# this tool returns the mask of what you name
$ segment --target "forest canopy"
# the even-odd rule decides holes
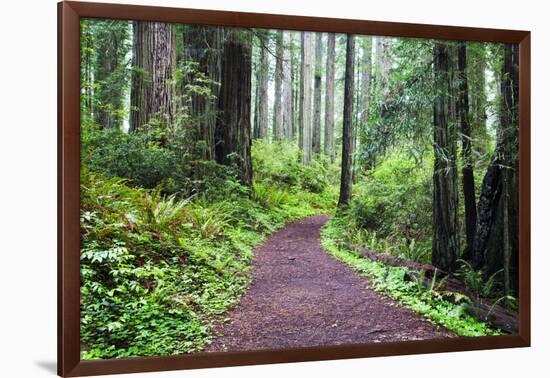
[[[469,294],[498,303],[513,312],[517,307],[518,275],[518,46],[502,44],[174,24],[152,22],[85,19],[81,20],[81,333],[84,359],[186,353],[202,350],[211,340],[211,328],[247,289],[253,248],[286,222],[315,214],[333,214],[322,236],[337,257],[355,265],[352,248],[363,248],[434,267],[465,282]],[[430,296],[411,307],[459,335],[476,336],[497,333],[481,320],[456,310],[463,304]],[[423,295],[391,291],[398,296]]]

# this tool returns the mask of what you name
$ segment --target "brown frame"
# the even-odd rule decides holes
[[[58,7],[58,375],[63,376],[77,376],[261,364],[398,355],[519,347],[530,347],[530,31],[522,31],[339,19],[236,12],[79,2],[59,2]],[[80,320],[79,297],[80,292],[79,239],[80,146],[79,81],[80,62],[79,45],[79,22],[81,17],[88,17],[247,27],[408,37],[512,43],[519,44],[520,52],[520,282],[519,334],[515,335],[479,337],[474,338],[462,337],[445,340],[432,340],[258,351],[211,353],[177,356],[80,361]]]

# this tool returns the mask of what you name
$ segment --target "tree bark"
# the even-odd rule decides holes
[[[387,37],[376,37],[376,47],[375,51],[376,65],[376,72],[377,96],[380,102],[384,102],[388,94],[389,88],[389,71],[391,67],[391,62],[389,54],[390,44],[390,39]]]
[[[476,228],[472,248],[472,259],[474,268],[481,269],[486,263],[486,253],[493,224],[496,223],[499,204],[502,190],[501,186],[501,171],[500,167],[502,162],[499,156],[500,145],[497,149],[495,156],[490,164],[484,177],[478,203],[477,211]]]
[[[252,172],[250,126],[251,88],[251,37],[247,31],[229,30],[223,45],[223,60],[220,93],[218,107],[220,111],[215,130],[215,156],[218,163],[226,165],[235,164],[239,169],[239,178],[242,185],[252,186]]]
[[[353,35],[348,35],[346,47],[346,65],[345,72],[344,95],[343,124],[342,147],[342,160],[341,173],[340,190],[338,206],[342,207],[347,205],[351,199],[352,191],[353,140],[353,124],[354,82],[355,39]]]
[[[303,138],[304,130],[303,132],[304,120],[304,88],[305,90],[304,81],[304,72],[305,50],[305,43],[304,45],[305,37],[305,32],[300,32],[300,62],[299,77],[298,100],[298,117],[297,121],[298,131],[298,144],[300,149],[303,150]]]
[[[260,64],[258,60],[254,66],[254,99],[253,120],[253,124],[252,139],[260,139],[260,131],[259,110],[260,88],[259,81],[260,83]],[[251,56],[256,57],[256,51],[262,48],[258,47],[253,44],[252,49]]]
[[[452,81],[453,79],[452,58],[449,46],[444,43],[436,42],[433,52],[434,56],[434,81],[436,94],[434,101],[434,154],[433,193],[433,228],[432,251],[432,264],[437,267],[451,273],[456,267],[456,261],[459,257],[458,210],[458,192],[456,154],[456,119],[454,106]]]
[[[303,53],[302,70],[303,74],[301,82],[302,82],[302,90],[303,96],[301,112],[302,116],[302,126],[301,124],[302,133],[301,137],[302,141],[302,162],[307,164],[311,161],[312,155],[312,104],[312,32],[303,32]]]
[[[301,84],[300,71],[301,65],[299,55],[295,50],[294,46],[297,44],[299,45],[297,34],[297,32],[291,32],[291,63],[292,85],[292,126],[291,139],[293,142],[296,141],[296,136],[299,132],[300,122],[300,90]],[[299,50],[301,52],[301,46]]]
[[[175,58],[175,36],[171,24],[155,22],[137,21],[134,24],[133,59],[133,66],[131,98],[130,131],[134,131],[146,124],[154,117],[163,124],[172,124],[175,114],[175,85],[174,80]]]
[[[269,103],[268,94],[269,72],[269,52],[266,47],[262,45],[260,48],[260,57],[259,78],[258,83],[259,87],[258,100],[258,120],[259,124],[258,127],[259,133],[258,137],[264,139],[268,138],[268,117],[269,109],[268,107]],[[268,39],[266,36],[263,40],[262,44],[267,44]]]
[[[283,31],[276,31],[276,44],[275,57],[276,61],[275,70],[275,91],[274,96],[273,119],[273,139],[277,141],[281,140],[282,132],[282,99],[283,63]]]
[[[330,157],[331,163],[333,163],[335,159],[334,142],[334,114],[335,68],[335,33],[328,33],[327,50],[326,76],[325,105],[325,118],[324,141],[324,151],[325,155]]]
[[[478,215],[473,250],[473,261],[476,269],[483,269],[486,278],[498,270],[503,269],[503,286],[505,295],[517,293],[519,278],[518,272],[519,262],[519,189],[518,156],[519,148],[518,135],[519,57],[518,45],[505,45],[503,65],[500,76],[500,85],[501,101],[499,111],[499,126],[494,158],[485,175],[477,210]]]
[[[291,34],[287,31],[283,31],[283,47],[282,70],[282,125],[283,135],[288,139],[292,139],[293,133],[293,117],[292,76],[291,53]]]
[[[316,154],[321,154],[321,96],[322,74],[323,50],[322,33],[316,33],[315,50],[315,61],[314,84],[314,108],[313,121],[312,144],[312,152]]]
[[[518,235],[519,227],[519,163],[518,159],[519,147],[518,103],[519,97],[519,45],[505,44],[504,63],[501,77],[502,97],[503,101],[500,120],[504,143],[503,166],[503,192],[504,198],[503,221],[504,285],[504,295],[510,295],[517,293],[519,281],[519,239]]]
[[[353,140],[352,144],[353,148],[353,160],[351,173],[353,184],[357,184],[359,177],[359,163],[357,160],[357,151],[359,151],[359,145],[360,141],[358,136],[360,127],[361,115],[361,104],[363,93],[363,75],[364,69],[363,64],[363,58],[365,54],[360,55],[356,53],[356,59],[355,63],[356,71],[355,75],[358,85],[356,85],[355,96],[353,127]]]
[[[372,73],[372,37],[366,35],[363,39],[363,48],[361,78],[361,96],[359,113],[360,112],[360,124],[362,128],[366,128],[368,121],[370,102],[371,83]]]
[[[471,136],[469,114],[469,95],[467,73],[467,66],[466,43],[460,43],[457,48],[458,62],[458,73],[459,87],[458,100],[457,104],[460,124],[462,149],[461,153],[462,161],[462,183],[464,198],[466,241],[466,245],[462,256],[467,260],[471,261],[474,236],[475,232],[477,215],[476,210],[475,184],[471,151]]]

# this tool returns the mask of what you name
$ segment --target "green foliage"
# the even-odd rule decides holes
[[[442,326],[456,333],[460,336],[475,336],[498,335],[499,331],[491,329],[487,324],[477,320],[466,313],[468,303],[465,297],[460,295],[453,303],[443,298],[448,294],[439,292],[442,283],[434,279],[429,286],[425,287],[421,279],[406,279],[410,276],[414,277],[415,273],[401,267],[393,267],[361,257],[352,251],[344,247],[342,234],[348,226],[347,221],[341,218],[334,218],[327,223],[321,233],[321,241],[324,248],[335,257],[352,267],[356,271],[368,277],[373,289],[383,293],[398,301],[405,306],[421,314],[435,324]]]
[[[105,49],[110,59],[112,54],[111,49],[101,44],[114,43],[128,32],[129,24],[110,21],[97,22],[85,19],[82,23],[81,56],[83,62],[90,60],[97,76],[91,76],[84,66],[81,73],[83,94],[81,98],[82,130],[81,148],[82,163],[92,171],[101,173],[109,177],[122,177],[128,179],[127,183],[132,186],[160,190],[166,194],[176,194],[181,197],[200,194],[206,196],[223,196],[227,192],[221,184],[236,177],[236,168],[222,166],[203,159],[207,145],[196,134],[199,128],[195,125],[210,116],[210,111],[199,116],[191,113],[192,98],[203,98],[208,105],[216,99],[211,90],[219,84],[208,78],[199,68],[196,62],[182,61],[175,71],[174,79],[178,88],[177,110],[173,122],[168,123],[161,113],[151,118],[148,123],[129,133],[123,130],[120,118],[128,113],[127,104],[121,102],[126,93],[129,71],[120,55],[127,46],[118,47],[116,68],[102,62]],[[149,75],[144,70],[133,67],[133,75]]]
[[[131,30],[130,23],[125,21],[90,19],[82,19],[81,25],[81,99],[82,119],[86,122],[97,122],[107,128],[120,128],[128,114],[128,110],[124,100],[129,88],[130,71],[128,54],[131,49],[131,42],[130,38]]]
[[[82,130],[82,161],[84,166],[88,167],[91,171],[98,172],[110,177],[125,177],[130,185],[148,188],[153,188],[157,187],[164,188],[168,186],[174,174],[174,167],[178,167],[183,163],[172,151],[162,147],[157,137],[152,133],[146,131],[134,133],[126,133],[117,129],[100,130],[90,126],[88,130]]]
[[[259,139],[254,141],[253,148],[253,164],[256,182],[261,182],[267,185],[282,185],[288,187],[296,187],[314,193],[321,193],[328,188],[330,184],[336,182],[339,167],[335,164],[330,164],[329,160],[323,156],[319,156],[312,160],[310,164],[306,165],[300,163],[301,150],[294,144],[285,141],[269,143],[267,141]]]
[[[82,353],[84,359],[182,354],[200,350],[210,341],[211,328],[218,317],[237,301],[249,283],[249,271],[253,247],[264,240],[264,236],[282,226],[288,221],[323,212],[334,206],[336,193],[328,189],[320,193],[303,191],[301,176],[291,185],[259,180],[251,191],[227,174],[211,180],[207,190],[185,200],[173,195],[167,196],[159,189],[132,188],[128,183],[143,185],[144,178],[150,177],[147,169],[156,163],[137,165],[141,170],[129,171],[130,163],[142,162],[138,156],[148,157],[152,149],[160,154],[167,154],[159,144],[153,148],[144,143],[127,146],[136,136],[108,130],[92,138],[98,144],[100,139],[106,145],[96,150],[99,155],[87,161],[82,171],[81,184],[81,339],[85,347]],[[96,159],[123,154],[125,149],[135,155],[122,162],[105,159],[99,164]],[[255,158],[269,154],[268,146],[254,148]],[[265,178],[278,175],[274,167],[264,167]],[[111,177],[114,173],[131,176],[127,179]],[[120,143],[120,151],[111,151]],[[133,177],[131,172],[141,172]]]
[[[431,158],[427,157],[417,161],[401,151],[397,150],[388,154],[386,158],[361,179],[358,185],[354,186],[354,195],[348,207],[339,213],[339,217],[346,221],[348,226],[343,232],[346,242],[368,247],[374,251],[396,255],[418,262],[429,262],[431,255],[431,234],[432,226],[431,212],[432,208],[431,195]]]
[[[236,167],[219,165],[212,161],[203,161],[191,152],[186,152],[175,145],[168,145],[164,142],[166,135],[161,128],[145,127],[135,132],[129,133],[116,129],[101,129],[93,125],[82,125],[82,131],[81,146],[82,164],[92,171],[97,172],[109,177],[127,178],[127,184],[136,187],[159,190],[165,194],[175,194],[181,197],[201,195],[213,200],[219,198],[224,198],[243,195],[248,189],[241,186],[235,179],[237,175]]]
[[[493,296],[495,292],[498,276],[503,273],[503,269],[499,270],[494,273],[486,280],[484,278],[483,270],[475,270],[469,262],[459,259],[457,262],[461,265],[460,270],[456,273],[461,276],[468,289],[470,290],[479,297],[483,297],[487,298]]]
[[[404,154],[397,151],[392,153],[373,170],[369,174],[355,192],[349,208],[349,215],[357,228],[375,230],[382,236],[388,236],[392,234],[398,234],[408,238],[424,238],[431,232],[431,160],[427,157],[423,160],[418,162]]]
[[[224,166],[206,159],[211,154],[200,127],[216,113],[216,82],[202,71],[198,63],[180,58],[173,78],[177,93],[174,121],[169,124],[161,113],[129,134],[121,127],[129,112],[128,89],[130,75],[149,75],[142,69],[129,67],[130,23],[107,20],[81,20],[81,184],[81,336],[84,359],[182,354],[202,350],[210,340],[212,326],[239,298],[248,285],[252,248],[288,221],[335,209],[340,166],[319,155],[307,165],[301,164],[301,151],[292,141],[272,142],[254,140],[252,150],[254,184],[249,188],[239,183],[237,166]],[[360,146],[355,156],[357,166],[352,201],[322,231],[323,244],[330,253],[370,278],[372,286],[432,320],[464,336],[499,334],[464,313],[469,300],[457,293],[440,293],[441,282],[434,280],[428,285],[417,273],[366,260],[342,246],[352,243],[419,262],[430,262],[432,225],[433,115],[432,40],[392,40],[390,51],[391,63],[387,82],[374,78],[370,95],[368,124],[357,125]],[[494,146],[494,126],[501,99],[486,95],[487,87],[496,93],[503,57],[502,46],[469,45],[469,74],[480,73],[478,86],[470,84],[470,101],[472,105],[472,138],[476,181],[478,186]],[[465,263],[461,272],[469,288],[480,296],[490,296],[495,290],[497,272],[487,280]],[[336,54],[336,77],[343,76],[345,35],[340,35]],[[256,30],[252,41],[258,46],[274,49],[270,31]],[[299,62],[299,41],[291,39],[291,55]],[[183,29],[178,30],[178,56],[184,53]],[[193,111],[192,100],[203,99],[204,109]],[[335,113],[336,135],[341,129],[341,113]],[[336,80],[336,93],[343,92],[343,80]],[[336,110],[342,107],[343,96],[335,96]],[[485,71],[493,72],[493,80],[484,83]],[[261,50],[255,48],[253,61],[257,64]],[[444,299],[452,294],[453,302]]]
[[[422,156],[426,150],[431,148],[429,141],[431,137],[432,121],[433,82],[432,77],[432,41],[421,39],[394,39],[388,53],[393,64],[386,82],[375,70],[372,86],[368,125],[361,125],[358,131],[361,142],[358,157],[361,164],[372,168],[383,158],[386,151],[396,146],[403,147],[413,156]]]
[[[342,231],[342,236],[345,241],[354,245],[363,246],[373,251],[401,257],[415,262],[426,263],[430,263],[431,245],[431,239],[427,238],[419,241],[415,239],[408,239],[398,234],[393,234],[387,237],[383,237],[375,231],[364,229],[359,229],[349,225],[348,222],[348,227]],[[341,213],[338,215],[349,222],[349,216]]]

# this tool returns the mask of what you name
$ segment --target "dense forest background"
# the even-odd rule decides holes
[[[429,263],[441,271],[461,278],[478,298],[489,298],[513,311],[517,307],[518,265],[518,47],[511,45],[300,32],[90,19],[81,22],[81,234],[82,317],[81,330],[84,359],[186,353],[201,350],[211,337],[209,330],[246,289],[253,248],[268,234],[291,220],[319,213],[334,213],[322,237],[342,250],[356,245],[421,263]],[[496,331],[469,313],[463,300],[451,300],[408,284],[390,288],[415,310],[460,335],[486,335]],[[401,283],[411,277],[392,277]]]

